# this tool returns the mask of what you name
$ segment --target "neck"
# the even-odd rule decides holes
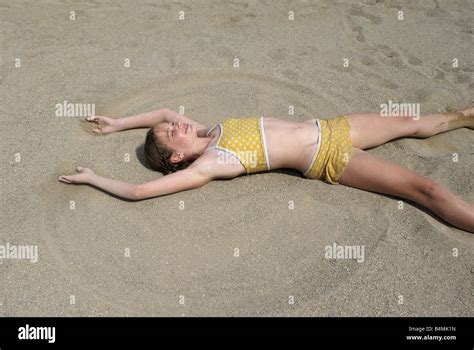
[[[212,137],[199,137],[197,141],[196,140],[196,145],[195,152],[193,156],[193,159],[196,159],[203,154],[205,150],[208,146],[212,139]]]

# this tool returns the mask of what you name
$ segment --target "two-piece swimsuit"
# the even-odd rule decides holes
[[[258,172],[270,170],[266,137],[264,128],[263,117],[252,118],[232,118],[216,124],[206,133],[207,137],[214,128],[219,127],[220,131],[219,137],[215,146],[207,148],[206,150],[217,149],[222,151],[221,156],[226,155],[236,158],[243,166],[248,174]],[[351,157],[353,148],[350,136],[350,125],[347,117],[342,115],[328,120],[315,119],[318,127],[317,140],[317,147],[314,153],[311,164],[303,174],[306,178],[315,179],[320,179],[329,183],[337,184]]]

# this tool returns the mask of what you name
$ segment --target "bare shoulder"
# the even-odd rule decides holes
[[[245,169],[241,163],[238,160],[232,161],[227,158],[222,157],[222,151],[213,149],[205,152],[188,167],[195,169],[206,176],[212,179],[234,178],[241,175],[246,173]]]

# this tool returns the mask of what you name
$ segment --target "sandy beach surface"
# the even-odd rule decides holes
[[[38,259],[0,259],[0,316],[472,316],[474,312],[474,236],[445,224],[425,210],[390,197],[302,178],[298,172],[282,170],[213,182],[200,189],[137,202],[125,201],[88,186],[65,185],[57,180],[60,175],[73,173],[77,165],[88,167],[100,175],[133,183],[147,182],[162,175],[144,167],[142,151],[146,128],[101,136],[91,135],[89,125],[77,117],[57,117],[55,111],[56,103],[94,103],[96,114],[120,117],[167,107],[190,116],[209,126],[226,118],[265,115],[294,121],[330,117],[349,112],[376,111],[389,100],[420,104],[422,114],[451,110],[472,104],[474,96],[473,1],[199,1],[0,1],[0,5],[1,31],[1,218],[0,245],[37,246]],[[474,203],[474,131],[462,128],[427,139],[405,139],[392,142],[368,152],[436,179],[466,200]],[[326,246],[364,246],[364,260],[325,258]]]

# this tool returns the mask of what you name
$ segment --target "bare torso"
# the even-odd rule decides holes
[[[318,127],[314,119],[298,122],[289,121],[275,118],[265,117],[263,119],[269,160],[272,170],[280,168],[289,168],[304,172],[309,166],[316,148],[317,143]],[[195,165],[204,164],[211,167],[212,172],[219,175],[219,177],[232,177],[247,173],[241,163],[237,161],[224,164],[217,162],[219,150],[214,149],[203,153],[195,162]],[[209,135],[211,138],[208,148],[216,145],[220,132],[219,128],[214,128]]]

